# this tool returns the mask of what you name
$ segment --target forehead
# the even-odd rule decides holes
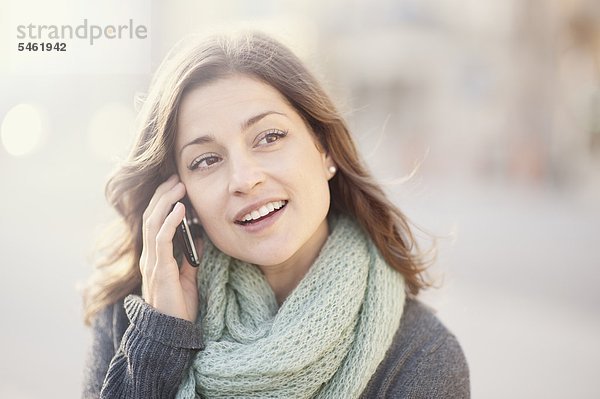
[[[243,75],[230,76],[193,89],[186,93],[181,102],[177,118],[178,134],[178,141],[190,135],[211,133],[223,129],[229,129],[233,126],[239,126],[240,122],[258,113],[266,111],[275,111],[288,114],[295,111],[277,89],[263,82]]]

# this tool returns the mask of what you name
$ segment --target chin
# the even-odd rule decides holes
[[[293,255],[295,251],[287,250],[281,250],[273,251],[272,249],[262,250],[255,248],[238,256],[232,255],[234,257],[243,261],[261,266],[273,266],[281,264],[290,259]]]
[[[227,255],[245,262],[262,266],[269,266],[281,264],[291,258],[296,251],[289,242],[281,242],[279,239],[274,242],[270,240],[264,240],[258,243],[254,242],[232,242],[232,240],[221,236],[217,237],[212,236],[208,233],[209,237],[213,243],[219,250]]]

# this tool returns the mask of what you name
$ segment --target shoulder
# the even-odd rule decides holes
[[[103,308],[92,318],[91,333],[91,343],[86,356],[83,374],[83,397],[88,398],[94,398],[99,396],[105,376],[112,358],[118,350],[121,339],[128,325],[128,321],[124,309],[123,300],[119,300],[113,304],[108,305]]]
[[[384,359],[369,383],[363,397],[379,397],[394,398],[398,397],[425,398],[468,398],[470,389],[468,365],[462,349],[456,337],[448,330],[428,307],[416,300],[409,299],[406,303],[399,328],[389,349]]]
[[[94,335],[102,337],[107,341],[110,340],[110,345],[109,342],[105,342],[103,346],[106,348],[112,346],[112,349],[116,351],[119,345],[121,339],[129,324],[124,305],[124,297],[115,302],[104,307],[94,316],[91,327]]]

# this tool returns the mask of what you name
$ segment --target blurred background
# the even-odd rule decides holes
[[[35,18],[22,18],[44,2],[0,2],[0,51],[12,60],[0,65],[0,313],[0,398],[63,398],[80,396],[84,358],[89,341],[89,330],[83,325],[81,300],[77,287],[91,274],[91,251],[102,227],[115,216],[104,200],[104,183],[131,143],[136,98],[147,90],[152,73],[170,48],[187,34],[249,25],[272,34],[291,46],[322,80],[346,116],[364,158],[399,207],[422,229],[438,237],[438,258],[432,273],[441,287],[422,296],[460,340],[470,365],[472,394],[476,398],[600,398],[600,248],[600,2],[593,0],[366,0],[276,1],[272,0],[205,2],[176,0],[102,4],[116,22],[143,21],[149,29],[144,43],[122,40],[134,51],[143,47],[134,70],[118,67],[119,57],[108,55],[90,67],[50,68],[50,57],[15,52],[15,26],[20,23],[59,24],[67,12],[76,24],[100,11],[90,2],[66,1]],[[55,56],[69,61],[70,53]],[[34,60],[25,70],[18,65]]]

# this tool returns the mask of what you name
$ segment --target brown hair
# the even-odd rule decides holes
[[[429,262],[419,248],[406,217],[388,198],[366,169],[357,152],[346,123],[322,87],[297,57],[286,47],[264,34],[253,32],[233,37],[214,36],[182,49],[176,49],[163,61],[152,82],[150,91],[139,114],[140,127],[130,155],[109,180],[105,190],[108,201],[119,213],[121,230],[110,235],[111,242],[104,248],[104,257],[98,261],[96,269],[84,292],[85,320],[88,324],[95,313],[137,289],[142,283],[138,265],[142,250],[142,215],[158,185],[175,171],[173,152],[178,108],[186,92],[200,85],[234,74],[244,74],[260,80],[277,89],[297,111],[313,131],[325,151],[329,153],[338,171],[329,183],[332,198],[330,211],[352,216],[369,235],[389,265],[405,276],[408,294],[415,296],[423,288],[430,286],[423,273]]]

